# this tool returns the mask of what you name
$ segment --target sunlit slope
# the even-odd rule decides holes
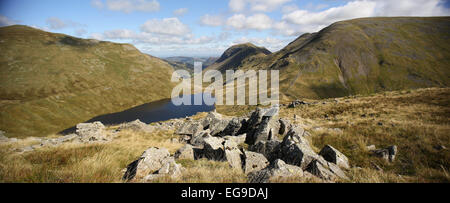
[[[170,92],[174,84],[169,81],[173,70],[167,63],[157,58],[143,54],[131,45],[75,38],[70,36],[46,32],[24,26],[0,27],[0,130],[6,131],[8,136],[43,136],[57,132],[98,115],[126,109],[139,104],[170,97]]]
[[[280,69],[280,82],[281,92],[290,99],[297,98],[322,98],[337,97],[356,94],[365,94],[390,90],[413,89],[423,87],[448,87],[450,83],[450,26],[450,17],[421,18],[413,17],[400,17],[398,18],[367,18],[338,22],[333,24],[317,33],[307,34],[302,35],[283,49],[270,55],[253,60],[243,60],[239,62],[239,69]]]

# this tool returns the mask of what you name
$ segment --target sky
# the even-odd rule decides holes
[[[316,32],[337,21],[365,17],[388,16],[450,16],[450,0],[271,0],[63,0],[0,0],[0,26],[19,24],[30,26],[47,31],[67,34],[78,37],[133,44],[141,51],[158,57],[181,56],[204,57],[219,56],[229,47],[236,44],[250,42],[258,46],[263,46],[272,51],[278,51],[303,33]]]

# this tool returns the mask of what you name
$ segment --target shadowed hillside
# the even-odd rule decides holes
[[[46,136],[51,133],[55,133],[98,115],[122,110],[145,103],[169,97],[173,84],[169,81],[173,70],[167,63],[157,58],[143,54],[132,45],[81,39],[61,34],[50,33],[24,26],[17,25],[0,28],[0,99],[0,129],[7,132],[7,136]]]

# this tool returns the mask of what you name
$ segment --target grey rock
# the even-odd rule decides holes
[[[242,169],[242,162],[241,157],[242,153],[238,148],[237,143],[231,140],[226,140],[224,144],[225,152],[225,157],[228,162],[232,168],[238,169]]]
[[[178,165],[172,157],[165,159],[165,163],[163,165],[156,173],[150,174],[144,177],[143,180],[144,181],[146,182],[154,180],[158,178],[164,177],[177,178],[181,176],[182,174],[183,167],[179,164]]]
[[[374,154],[374,155],[384,159],[391,162],[395,161],[396,156],[398,152],[397,146],[395,145],[382,149],[378,149],[370,151]]]
[[[278,134],[282,135],[286,135],[289,130],[291,129],[292,125],[289,121],[284,119],[281,119],[279,120],[280,126]]]
[[[374,145],[370,145],[366,147],[367,150],[372,151],[372,150],[376,150],[376,146]]]
[[[80,138],[83,142],[102,141],[106,141],[108,140],[104,133],[105,126],[100,122],[96,122],[92,123],[81,123],[76,126],[76,132]]]
[[[260,141],[264,141],[276,139],[276,135],[277,135],[279,131],[280,125],[277,118],[279,110],[279,107],[271,107],[273,108],[263,109],[259,108],[253,112],[247,123],[246,128],[247,135],[246,142],[247,144],[252,145]]]
[[[203,129],[209,129],[212,136],[215,136],[225,130],[225,129],[228,125],[230,121],[231,120],[223,118],[221,114],[214,112],[209,112],[207,116],[203,119],[202,123]]]
[[[304,130],[297,128],[295,128],[290,130],[283,140],[279,148],[276,153],[276,157],[281,159],[289,164],[298,166],[304,169],[314,160],[318,160],[322,162],[326,162],[325,160],[313,151],[307,139],[300,135],[304,133]]]
[[[225,155],[225,151],[223,143],[224,143],[224,139],[223,138],[213,137],[209,137],[211,138],[206,138],[204,141],[203,156],[201,156],[210,160],[221,161],[225,161],[226,159]]]
[[[208,130],[204,130],[192,136],[192,138],[190,140],[190,144],[193,144],[191,145],[196,146],[203,147],[204,143],[204,140],[211,137],[209,128]]]
[[[237,118],[233,118],[232,120],[228,122],[227,126],[224,128],[222,132],[220,132],[218,136],[222,137],[227,136],[234,136],[238,135],[239,132],[245,121],[245,120]]]
[[[316,160],[314,160],[307,166],[306,171],[307,171],[315,176],[328,181],[334,181],[338,179],[339,178],[346,180],[348,180],[347,176],[345,174],[338,166],[334,164],[329,162],[324,164],[323,162]]]
[[[299,167],[291,165],[286,164],[285,162],[279,159],[277,159],[273,164],[262,170],[250,173],[248,177],[250,183],[267,183],[272,179],[281,179],[295,177],[302,177],[304,173],[302,169]]]
[[[257,143],[254,145],[249,146],[249,150],[255,152],[263,154],[269,161],[272,161],[278,158],[276,152],[281,142],[273,140],[271,141],[261,141]]]
[[[187,135],[192,137],[196,135],[195,134],[202,131],[203,129],[203,127],[201,123],[199,122],[187,122],[179,128],[176,132],[176,134],[181,135]]]
[[[194,150],[192,145],[186,144],[186,145],[179,149],[178,149],[174,155],[175,160],[176,159],[180,159],[193,160],[195,159],[194,154]]]
[[[243,156],[243,170],[245,174],[248,174],[255,171],[258,171],[267,167],[269,164],[270,163],[262,154],[254,152],[246,151],[244,151]]]
[[[235,136],[225,136],[224,139],[227,140],[231,140],[233,141],[238,145],[245,143],[246,135],[247,134],[241,134],[243,135]]]
[[[346,168],[346,169],[350,168],[348,161],[348,158],[343,154],[333,147],[329,145],[327,145],[318,153],[327,161],[333,163],[339,166],[339,167]]]
[[[163,167],[170,157],[170,154],[168,150],[164,148],[160,148],[162,149],[152,147],[148,149],[142,154],[140,158],[131,163],[127,166],[127,170],[122,178],[125,180],[131,180],[135,178],[141,179],[150,174],[154,173]]]

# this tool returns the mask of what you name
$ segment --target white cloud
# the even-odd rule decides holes
[[[270,29],[272,26],[273,20],[268,16],[264,14],[257,14],[250,16],[246,17],[245,15],[241,14],[236,14],[227,19],[227,25],[235,29],[242,30],[250,29],[259,30],[263,30]]]
[[[277,39],[279,38],[268,37],[262,38],[252,37],[254,38],[242,37],[241,38],[235,39],[233,42],[233,43],[238,44],[247,43],[249,42],[254,44],[257,46],[262,46],[270,50],[271,51],[276,51],[286,46],[287,42],[288,41]]]
[[[176,16],[181,16],[185,15],[188,11],[188,8],[181,8],[176,10],[172,13]]]
[[[1,16],[0,14],[0,26],[8,26],[12,25],[17,24],[17,22],[8,18],[4,16]]]
[[[80,29],[76,29],[75,32],[76,35],[78,36],[82,36],[86,34],[87,32],[85,29],[81,28]]]
[[[58,18],[54,17],[51,17],[46,20],[46,24],[48,25],[50,29],[52,29],[56,30],[66,28],[68,26],[65,22]]]
[[[273,11],[277,9],[284,4],[289,2],[293,0],[230,0],[229,3],[229,8],[234,12],[240,12],[244,11],[247,6],[250,6],[250,10],[252,11],[261,12],[269,12]]]
[[[218,15],[211,15],[207,14],[203,16],[202,16],[200,20],[200,22],[202,25],[211,26],[220,26],[224,24],[224,20],[222,16]]]
[[[348,2],[342,6],[332,7],[322,11],[314,11],[325,8],[325,5],[316,5],[308,4],[306,10],[298,9],[284,14],[281,21],[274,24],[274,29],[279,33],[292,36],[305,32],[315,32],[335,22],[345,20],[364,17],[387,16],[445,16],[450,14],[449,9],[440,5],[440,0],[417,0],[413,1],[409,0],[398,0],[394,1],[388,0],[356,0]]]
[[[177,18],[165,18],[161,20],[159,19],[155,19],[149,20],[142,25],[141,29],[143,32],[159,34],[180,36],[188,34],[191,32],[188,26],[184,24]]]
[[[92,0],[91,3],[92,6],[96,8],[100,8],[99,9],[103,8],[104,4],[103,4],[102,0]]]
[[[159,11],[160,7],[159,1],[155,0],[108,0],[104,1],[100,0],[92,0],[91,5],[95,7],[100,9],[105,7],[109,10],[116,11],[118,11],[126,13],[130,13],[136,11],[146,12],[150,12]]]

